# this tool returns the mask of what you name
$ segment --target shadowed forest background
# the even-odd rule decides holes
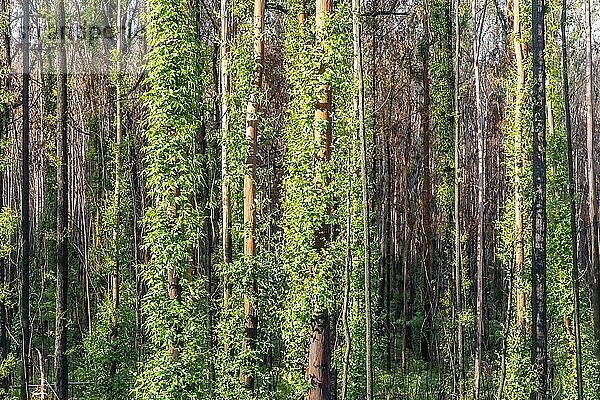
[[[211,399],[343,400],[456,399],[493,400],[597,399],[600,392],[600,272],[598,202],[600,147],[598,127],[600,4],[591,0],[19,0],[0,2],[0,398],[28,400]]]

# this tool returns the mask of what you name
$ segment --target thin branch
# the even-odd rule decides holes
[[[283,5],[279,4],[267,4],[266,7],[267,10],[279,11],[283,13],[283,14],[287,14],[288,12],[288,11]]]
[[[392,15],[397,16],[408,16],[408,12],[398,12],[391,10],[377,10],[366,13],[362,13],[361,16],[373,17],[382,16],[388,16]]]

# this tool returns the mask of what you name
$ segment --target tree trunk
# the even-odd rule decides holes
[[[330,317],[327,310],[323,310],[319,314],[312,317],[311,326],[311,340],[309,350],[309,363],[307,373],[311,385],[307,396],[307,400],[328,400],[331,398],[330,387],[330,360],[331,356],[329,347],[330,337]]]
[[[311,335],[307,373],[310,384],[307,400],[329,400],[331,396],[330,373],[331,361],[330,338],[330,315],[326,305],[320,305],[321,309],[316,311],[311,318]],[[314,132],[315,140],[321,146],[315,158],[319,164],[330,161],[332,135],[331,116],[331,87],[324,83],[321,87],[321,95],[316,104],[314,120],[315,124]],[[333,10],[333,0],[316,0],[316,41],[315,46],[320,51],[325,51],[324,44],[327,39],[326,20]],[[327,237],[326,232],[326,226],[322,226],[316,234],[315,243],[315,249],[319,252],[324,248]],[[315,180],[317,186],[321,191],[326,183],[318,172]],[[324,66],[320,65],[319,74],[323,74]]]
[[[430,155],[430,121],[431,117],[430,102],[429,57],[430,32],[429,27],[429,13],[426,9],[423,18],[424,37],[425,43],[423,58],[423,109],[422,120],[423,150],[423,175],[422,198],[422,211],[424,240],[423,251],[425,267],[424,272],[424,296],[423,300],[424,314],[423,331],[421,335],[421,354],[424,361],[431,362],[432,343],[433,307],[434,297],[432,283],[433,279],[432,275],[433,271],[433,251],[434,249],[431,231],[432,220],[431,211],[431,188]]]
[[[257,131],[258,121],[258,96],[262,88],[264,49],[263,37],[264,27],[265,0],[254,0],[254,76],[253,87],[247,105],[246,138],[248,149],[246,163],[249,173],[244,176],[244,223],[247,229],[244,241],[244,254],[247,262],[251,264],[251,272],[253,267],[255,252],[255,230],[256,226],[254,205],[256,172]],[[256,277],[252,276],[250,285],[246,289],[244,296],[245,322],[244,336],[242,350],[253,352],[256,347],[258,315],[254,297],[257,289]],[[255,378],[252,372],[242,370],[241,378],[246,388],[253,391]],[[254,356],[250,356],[251,364]]]
[[[227,98],[229,90],[228,53],[228,42],[229,36],[228,27],[229,21],[227,0],[221,0],[220,7],[221,7],[220,58],[220,93],[221,99],[220,120],[221,137],[222,141],[221,146],[221,167],[222,189],[222,244],[223,262],[228,265],[232,260],[231,216],[231,206],[229,182],[227,152],[227,145],[229,125],[229,121],[228,102]],[[225,276],[224,289],[224,309],[227,310],[230,296],[231,296],[231,285],[229,276]]]
[[[454,0],[454,29],[455,39],[454,74],[454,185],[454,233],[455,289],[457,342],[458,392],[459,399],[463,397],[465,375],[464,360],[464,341],[463,328],[461,320],[462,312],[462,278],[460,212],[461,167],[460,160],[460,125],[461,121],[460,104],[460,57],[461,49],[460,26],[460,0]]]
[[[520,175],[523,163],[523,151],[522,136],[523,132],[522,115],[523,94],[525,82],[525,76],[523,60],[523,47],[524,45],[521,32],[519,0],[513,0],[513,42],[517,71],[516,93],[515,97],[514,114],[515,131],[514,144],[515,149],[514,162],[514,197],[515,219],[515,272],[516,276],[520,276],[523,272],[525,258],[524,251],[523,210],[523,199]],[[522,287],[517,286],[517,328],[519,333],[523,329],[526,304],[526,297]]]
[[[592,283],[592,302],[596,356],[600,361],[600,270],[599,229],[597,209],[596,172],[594,154],[594,133],[593,104],[594,98],[593,87],[592,32],[591,9],[590,0],[584,0],[585,16],[586,63],[586,126],[588,170],[588,204],[590,252]]]
[[[409,199],[408,188],[406,188],[404,202],[404,238],[402,276],[402,299],[403,303],[402,320],[402,332],[401,355],[401,367],[403,371],[406,371],[407,363],[408,328],[409,300],[409,265],[409,259],[411,247],[411,231],[409,228],[409,213],[407,204]],[[405,171],[405,184],[408,184],[407,173]]]
[[[484,288],[483,276],[484,272],[484,192],[485,186],[484,156],[485,144],[483,114],[481,94],[480,67],[479,59],[480,53],[480,34],[479,27],[482,22],[478,20],[476,16],[478,12],[478,4],[477,0],[472,0],[473,63],[474,71],[476,108],[477,110],[476,122],[478,179],[477,192],[477,257],[476,280],[476,336],[474,374],[474,396],[475,400],[480,400],[481,368],[483,353],[483,346],[484,326],[483,322],[484,302],[483,292]]]
[[[386,273],[390,258],[390,224],[389,220],[390,212],[390,153],[388,139],[382,128],[381,132],[378,136],[381,146],[381,184],[382,188],[380,201],[379,230],[379,246],[380,256],[378,268],[377,294],[376,317],[378,321],[378,334],[384,334],[383,320],[382,315],[390,310],[385,310],[386,296]]]
[[[69,185],[68,176],[68,157],[67,120],[68,116],[67,103],[67,73],[65,43],[65,17],[64,0],[58,0],[56,6],[57,44],[56,50],[57,62],[57,116],[58,126],[57,159],[60,160],[60,165],[57,169],[57,240],[56,310],[55,347],[55,365],[56,393],[58,400],[66,400],[68,396],[68,372],[66,351],[67,347],[67,315],[68,267],[69,263],[68,256],[68,189]]]
[[[297,19],[299,24],[301,33],[304,33],[304,31],[306,23],[306,7],[305,0],[300,0],[300,6],[299,11],[297,15]]]
[[[351,335],[349,323],[349,307],[351,279],[352,256],[351,243],[352,222],[351,203],[351,170],[350,166],[351,152],[349,148],[347,161],[348,169],[348,184],[346,192],[346,207],[347,211],[346,220],[346,256],[344,272],[344,293],[342,311],[342,319],[344,330],[344,341],[345,347],[343,359],[343,366],[341,400],[348,400],[348,379],[350,363],[351,345]],[[355,106],[358,107],[357,101],[355,99]],[[356,18],[356,14],[353,16]]]
[[[364,278],[365,314],[365,327],[366,331],[365,335],[366,375],[366,400],[373,400],[372,343],[371,295],[371,286],[370,239],[369,229],[370,227],[367,165],[367,148],[365,131],[364,110],[364,84],[362,58],[360,14],[361,10],[361,4],[360,0],[352,0],[353,16],[353,31],[354,63],[355,74],[358,81],[357,105],[358,117],[358,130],[360,140],[361,156],[361,177],[363,212]],[[389,307],[386,311],[389,316]],[[384,232],[385,236],[389,232]]]
[[[30,208],[30,197],[29,134],[29,118],[30,114],[29,103],[29,92],[30,70],[29,60],[30,38],[30,0],[23,0],[23,29],[24,33],[22,63],[23,68],[22,107],[22,175],[21,210],[22,256],[21,287],[21,310],[22,356],[21,400],[29,400],[29,366],[30,344],[30,325],[29,308],[30,284],[29,280],[30,268],[30,220],[29,216]]]
[[[167,271],[167,292],[169,301],[181,303],[182,288],[180,282],[180,278],[173,269],[169,268]],[[179,359],[181,344],[179,335],[180,333],[180,328],[176,319],[172,328],[174,330],[176,338],[174,342],[170,344],[168,349],[171,360],[175,362]],[[174,203],[169,206],[168,216],[171,229],[176,222],[179,212],[178,206]],[[172,188],[174,198],[180,197],[180,190],[176,187]]]
[[[0,360],[6,360],[9,353],[10,342],[8,340],[8,322],[7,304],[3,302],[0,305]],[[9,136],[9,131],[10,109],[9,105],[5,104],[0,112],[0,142]],[[8,71],[10,64],[10,33],[8,29],[2,35],[3,42],[2,67]],[[5,175],[4,170],[0,170],[0,213],[4,206],[8,206],[8,202],[4,200],[9,198],[5,193],[4,181]],[[0,257],[0,285],[8,285],[7,274],[7,264],[4,257]],[[8,392],[10,384],[9,376],[0,378],[0,388]],[[2,0],[0,13],[6,16],[10,8],[10,0]],[[10,89],[10,74],[5,74],[2,78],[5,91]]]
[[[117,355],[116,343],[118,332],[118,323],[117,318],[119,303],[120,248],[119,243],[120,229],[120,209],[122,162],[122,108],[122,64],[121,59],[122,55],[124,20],[122,14],[121,1],[117,0],[117,26],[116,61],[117,67],[116,88],[116,128],[115,151],[114,155],[115,169],[113,204],[114,219],[112,236],[113,246],[113,261],[111,277],[112,295],[112,305],[113,307],[111,319],[112,329],[110,338],[113,354],[110,364],[109,371],[109,392],[112,393],[115,374],[116,374],[117,364],[116,353]]]
[[[145,249],[141,246],[143,234],[143,229],[139,223],[140,215],[143,215],[145,210],[143,196],[140,183],[138,160],[138,140],[134,135],[131,139],[130,161],[131,165],[132,199],[132,217],[131,226],[133,233],[134,264],[133,268],[134,276],[131,278],[135,285],[135,346],[137,361],[141,361],[142,353],[142,345],[144,341],[142,306],[142,301],[144,289],[144,285],[140,269],[142,262],[145,262],[144,257]],[[89,290],[89,274],[86,273],[86,290]],[[85,297],[89,300],[89,295]]]
[[[563,0],[561,14],[561,41],[562,63],[563,102],[565,121],[565,128],[567,139],[568,172],[569,186],[570,218],[571,236],[572,258],[572,266],[571,275],[573,294],[575,346],[576,366],[577,400],[583,400],[582,354],[581,344],[580,321],[579,296],[579,263],[578,254],[576,202],[575,191],[573,141],[569,93],[568,68],[566,27],[567,13],[567,1]]]
[[[533,90],[532,94],[533,124],[533,182],[532,261],[532,324],[533,328],[532,347],[532,358],[535,377],[533,383],[532,400],[545,400],[547,396],[548,367],[547,352],[546,289],[546,228],[547,224],[546,211],[546,145],[545,132],[546,128],[545,101],[545,73],[544,50],[545,46],[544,5],[543,0],[532,0],[532,7],[533,71]]]

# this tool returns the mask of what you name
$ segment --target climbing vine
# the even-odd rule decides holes
[[[148,74],[145,83],[149,86],[145,97],[148,113],[145,123],[147,192],[154,202],[143,217],[147,230],[145,244],[151,256],[142,273],[148,288],[143,307],[149,343],[143,368],[136,385],[136,395],[142,399],[190,399],[210,397],[208,366],[211,355],[207,346],[206,317],[207,301],[205,279],[195,264],[194,251],[200,238],[197,223],[203,219],[203,209],[198,206],[195,199],[206,176],[195,139],[205,110],[207,48],[196,37],[195,20],[196,10],[190,2],[157,0],[150,3],[147,19],[149,50],[147,61]]]

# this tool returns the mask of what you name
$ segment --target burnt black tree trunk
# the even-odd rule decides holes
[[[56,4],[57,45],[56,49],[57,65],[57,118],[58,126],[57,149],[57,159],[61,161],[57,171],[57,263],[56,288],[56,318],[55,341],[55,363],[56,395],[58,400],[68,400],[68,372],[66,351],[67,343],[67,300],[68,278],[68,161],[67,134],[67,87],[66,56],[64,44],[65,34],[65,21],[64,0],[58,0]]]
[[[30,221],[29,217],[30,205],[29,199],[30,195],[29,147],[29,84],[30,76],[29,53],[29,21],[30,17],[29,6],[29,0],[23,0],[23,40],[22,73],[23,77],[22,96],[22,176],[21,211],[22,254],[21,277],[21,322],[22,344],[22,365],[21,392],[20,396],[22,400],[29,400],[29,389],[28,385],[29,379],[30,331],[29,305],[30,241]]]

